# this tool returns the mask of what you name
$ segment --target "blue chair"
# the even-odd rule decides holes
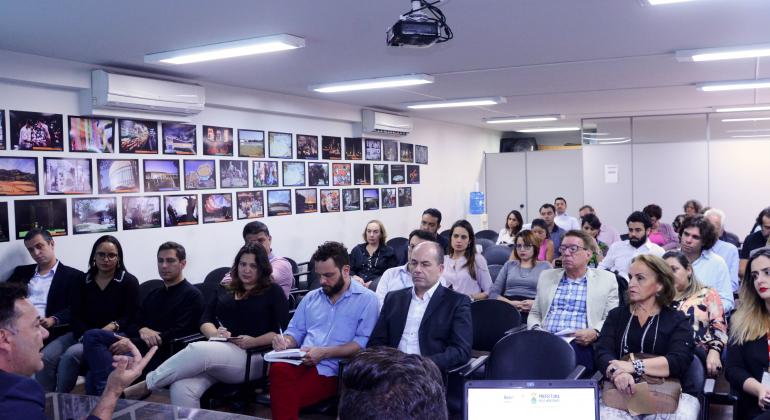
[[[510,258],[512,251],[510,247],[503,245],[494,245],[489,247],[484,250],[483,255],[486,260],[488,265],[496,264],[499,265],[504,265]]]

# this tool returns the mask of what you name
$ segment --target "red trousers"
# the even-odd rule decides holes
[[[298,420],[299,410],[303,407],[311,405],[336,395],[338,377],[328,377],[319,375],[315,366],[294,365],[286,363],[273,363],[270,367],[270,390],[272,418],[276,420]]]

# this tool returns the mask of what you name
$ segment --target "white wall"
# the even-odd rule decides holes
[[[260,219],[270,227],[275,252],[302,261],[307,260],[317,245],[326,240],[340,240],[350,247],[362,241],[361,234],[367,221],[376,218],[383,221],[391,237],[404,236],[418,225],[421,212],[428,207],[436,207],[443,212],[446,226],[467,215],[468,195],[479,182],[483,183],[482,168],[483,152],[498,149],[499,132],[415,118],[413,134],[397,140],[429,146],[429,165],[421,165],[421,183],[413,186],[413,207],[381,210],[267,217]],[[360,109],[342,104],[216,85],[207,85],[207,109],[192,119],[198,126],[198,139],[202,124],[316,135],[360,136]],[[67,115],[79,115],[85,112],[80,106],[78,95],[89,86],[91,66],[83,64],[0,51],[0,62],[13,64],[0,69],[0,109],[59,113]],[[112,233],[123,243],[127,268],[142,281],[156,278],[155,253],[159,244],[167,240],[180,241],[188,250],[187,278],[199,283],[209,270],[228,264],[242,243],[241,231],[247,220],[227,223],[116,232]],[[72,235],[70,225],[70,236],[56,238],[57,254],[63,262],[81,269],[85,268],[91,247],[100,234]],[[0,243],[0,278],[5,278],[16,265],[32,262],[23,247],[22,240]],[[92,158],[142,157],[136,155],[1,151],[2,156],[46,156]],[[9,201],[9,225],[14,235],[13,197],[1,197],[0,201]],[[23,198],[50,198],[43,195]]]

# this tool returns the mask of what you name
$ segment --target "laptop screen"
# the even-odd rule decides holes
[[[482,380],[465,382],[465,420],[474,420],[510,419],[513,414],[517,418],[544,420],[549,419],[592,420],[599,420],[598,389],[596,381],[584,380],[543,380],[527,381]]]

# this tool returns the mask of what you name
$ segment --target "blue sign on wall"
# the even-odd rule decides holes
[[[485,214],[485,201],[483,192],[470,192],[470,214]]]

